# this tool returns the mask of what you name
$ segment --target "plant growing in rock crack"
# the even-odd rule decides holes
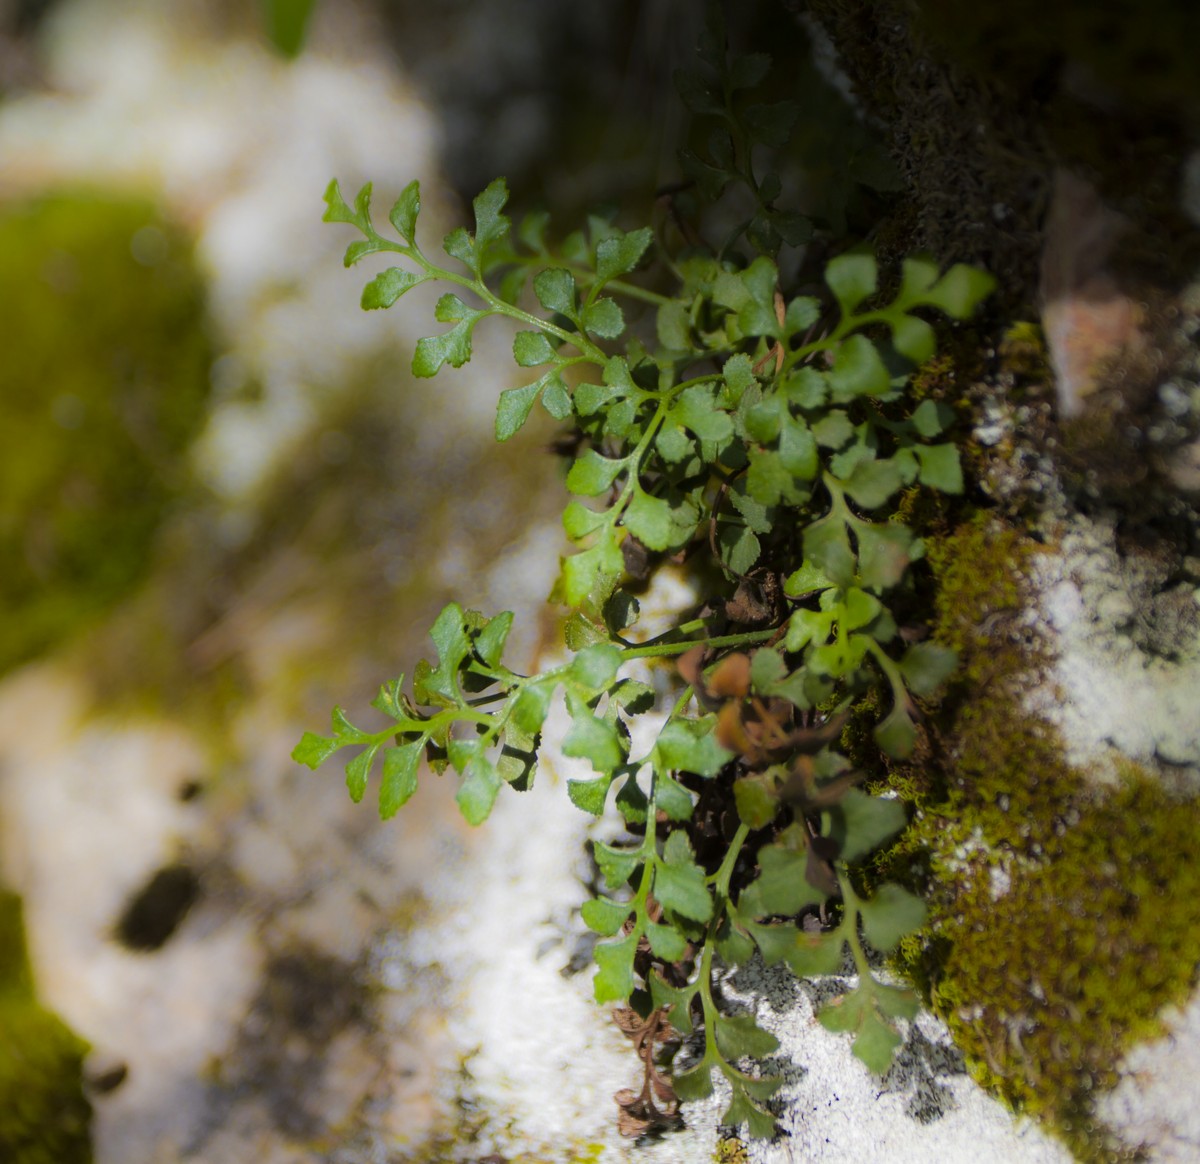
[[[960,264],[942,273],[926,259],[908,259],[891,294],[881,294],[874,256],[852,249],[826,264],[823,296],[796,294],[781,281],[774,255],[812,229],[799,214],[778,209],[779,177],[755,171],[755,143],[781,144],[797,111],[746,99],[770,65],[762,54],[729,57],[718,26],[701,43],[701,72],[680,81],[684,102],[713,124],[706,153],[685,156],[686,172],[715,200],[733,183],[751,191],[754,210],[715,248],[670,252],[662,230],[622,230],[599,216],[552,249],[546,215],[530,215],[512,233],[502,179],[474,199],[474,231],[456,228],[443,241],[448,266],[418,245],[419,185],[411,182],[388,213],[395,236],[376,229],[368,184],[348,204],[334,181],[326,191],[326,220],[355,228],[345,264],[382,252],[399,260],[365,285],[363,308],[387,308],[421,282],[447,285],[434,313],[445,329],[418,341],[411,366],[419,378],[468,363],[474,330],[491,315],[517,321],[513,359],[531,378],[499,395],[496,439],[514,437],[537,404],[575,431],[563,525],[575,551],[565,557],[551,599],[567,607],[568,662],[528,676],[503,663],[511,612],[489,617],[450,603],[431,627],[437,658],[384,685],[373,704],[386,725],[366,731],[335,708],[331,736],[306,733],[293,756],[314,769],[343,747],[356,750],[345,767],[350,796],[361,800],[378,759],[380,815],[390,818],[415,792],[421,763],[458,773],[458,806],[471,824],[484,822],[502,788],[527,789],[534,777],[541,732],[553,699],[564,697],[571,724],[561,750],[591,763],[594,778],[568,782],[570,800],[596,816],[614,801],[629,839],[593,850],[607,891],[584,904],[583,921],[597,933],[595,999],[614,1004],[645,1065],[644,1089],[619,1093],[622,1129],[632,1135],[673,1120],[678,1102],[709,1095],[715,1069],[731,1087],[724,1121],[770,1137],[776,1125],[768,1105],[781,1080],[760,1067],[779,1044],[748,1015],[723,1014],[713,989],[717,964],[734,967],[756,955],[801,977],[837,973],[850,955],[856,984],[819,1013],[825,1027],[853,1035],[853,1052],[874,1072],[886,1071],[901,1040],[896,1021],[916,1014],[915,995],[874,977],[866,945],[886,954],[923,923],[923,902],[893,883],[865,892],[855,867],[907,823],[900,800],[868,793],[837,744],[849,715],[864,707],[887,706],[873,733],[882,753],[905,758],[915,745],[918,697],[930,694],[955,666],[951,652],[921,641],[905,646],[887,599],[907,586],[922,543],[894,514],[901,490],[962,491],[962,479],[945,407],[906,395],[911,370],[935,353],[927,308],[964,320],[992,287],[989,276]],[[664,560],[688,561],[718,580],[698,612],[650,641],[636,642],[636,582]],[[636,660],[677,659],[681,689],[648,751],[633,751],[629,722],[656,709],[652,689],[626,672]],[[702,1045],[666,1077],[655,1059],[659,1046],[702,1031]],[[653,313],[653,329],[630,328],[621,303]]]

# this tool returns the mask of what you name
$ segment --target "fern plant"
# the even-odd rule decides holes
[[[393,233],[381,233],[372,217],[370,184],[347,203],[335,181],[327,188],[325,220],[354,228],[346,266],[378,252],[397,257],[361,294],[364,309],[388,308],[421,282],[445,285],[434,316],[446,328],[418,341],[411,366],[419,378],[469,362],[475,329],[493,315],[517,322],[512,356],[530,378],[499,395],[495,431],[502,442],[518,433],[537,404],[575,433],[562,526],[572,543],[551,598],[566,607],[570,662],[527,676],[503,662],[512,616],[445,607],[430,629],[436,656],[384,685],[373,704],[385,726],[366,731],[335,708],[331,735],[304,734],[293,757],[314,769],[344,748],[349,795],[360,801],[377,766],[381,817],[393,816],[415,792],[422,764],[458,775],[457,801],[467,822],[482,824],[506,785],[518,793],[534,780],[542,728],[555,697],[564,698],[571,724],[561,750],[590,762],[595,777],[567,783],[572,802],[597,816],[613,801],[629,839],[594,847],[606,892],[583,905],[583,921],[598,934],[594,997],[611,1004],[645,1060],[646,1086],[620,1095],[622,1130],[634,1134],[674,1119],[678,1102],[709,1094],[715,1069],[732,1087],[724,1122],[770,1137],[776,1125],[768,1103],[782,1081],[759,1066],[778,1044],[748,1016],[723,1015],[714,995],[714,973],[760,956],[803,977],[837,972],[850,956],[856,985],[819,1012],[825,1027],[853,1035],[853,1051],[872,1071],[885,1071],[902,1039],[895,1022],[917,1013],[916,995],[874,977],[866,947],[885,953],[924,922],[918,897],[890,882],[866,894],[855,868],[907,823],[900,800],[867,793],[838,743],[848,719],[885,706],[873,729],[881,753],[903,759],[915,746],[918,697],[930,695],[955,667],[952,653],[924,641],[905,646],[887,600],[907,586],[922,542],[896,514],[899,496],[916,488],[961,493],[962,475],[945,406],[907,395],[912,370],[935,354],[929,309],[965,320],[993,285],[982,271],[910,258],[885,296],[872,254],[851,249],[827,263],[824,295],[796,294],[780,280],[778,249],[806,238],[812,224],[777,205],[779,175],[755,172],[755,143],[781,144],[797,111],[746,99],[770,64],[762,54],[728,57],[720,27],[710,27],[701,46],[701,70],[679,84],[685,102],[712,125],[706,152],[685,156],[685,169],[712,200],[739,186],[753,206],[715,248],[672,251],[651,227],[626,232],[599,216],[552,248],[547,216],[529,215],[512,231],[503,179],[474,199],[474,230],[453,229],[435,257],[417,243],[420,185],[409,184],[387,214]],[[635,581],[669,558],[689,561],[712,590],[697,614],[645,643],[629,637],[638,617]],[[677,659],[680,692],[648,751],[632,750],[630,722],[656,709],[653,690],[627,673],[634,660]],[[700,1057],[667,1078],[656,1064],[657,1047],[702,1030]],[[653,327],[630,328],[623,304],[653,315]]]

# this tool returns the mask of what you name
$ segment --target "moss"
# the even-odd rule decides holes
[[[725,1135],[718,1140],[714,1157],[715,1164],[746,1164],[749,1160],[749,1152],[744,1142],[735,1136]]]
[[[918,796],[915,823],[886,861],[888,873],[922,881],[932,914],[921,939],[907,941],[900,956],[951,1029],[976,1079],[1019,1111],[1043,1120],[1083,1161],[1123,1158],[1092,1118],[1094,1099],[1116,1081],[1116,1066],[1131,1043],[1160,1031],[1158,1014],[1190,993],[1200,958],[1200,869],[1191,858],[1200,821],[1200,802],[1174,800],[1151,777],[1129,764],[1117,786],[1103,789],[1065,761],[1054,731],[1021,711],[1021,684],[1037,677],[1040,650],[1013,616],[1026,605],[1022,569],[1038,545],[984,515],[930,546],[929,557],[939,585],[936,637],[961,653],[962,674],[933,727],[934,752],[943,756],[942,777]]]
[[[0,635],[0,671],[24,661],[81,626],[128,591],[144,573],[156,529],[186,477],[181,455],[203,419],[210,363],[201,284],[182,238],[159,222],[150,204],[110,196],[65,193],[6,208],[0,216],[0,296],[6,307],[6,333],[18,340],[7,346],[0,370],[0,599],[6,615]]]
[[[0,1159],[9,1164],[89,1164],[92,1158],[89,1128],[91,1111],[82,1089],[81,1063],[88,1046],[36,1001],[25,947],[20,900],[0,889]]]

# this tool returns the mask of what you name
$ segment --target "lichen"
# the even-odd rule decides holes
[[[0,889],[0,1159],[9,1164],[90,1164],[92,1157],[89,1126],[91,1109],[82,1089],[81,1063],[88,1046],[36,1001],[26,952],[20,899]]]
[[[949,1025],[974,1077],[1015,1109],[1044,1121],[1084,1161],[1124,1158],[1092,1113],[1098,1094],[1117,1083],[1117,1064],[1130,1044],[1160,1031],[1159,1014],[1166,1005],[1183,1001],[1193,985],[1200,954],[1200,871],[1191,857],[1200,823],[1200,802],[1173,798],[1148,772],[1126,763],[1116,784],[1104,788],[1067,762],[1056,731],[1022,709],[1022,686],[1037,677],[1044,663],[1035,630],[1021,616],[1027,605],[1025,572],[1032,554],[1052,552],[1018,531],[982,514],[928,549],[938,586],[936,637],[959,652],[962,666],[956,685],[931,724],[932,754],[943,757],[940,780],[923,782],[912,827],[886,863],[923,884],[931,908],[927,931],[901,951],[905,967],[922,984],[933,1008]]]
[[[146,570],[155,531],[188,476],[182,454],[202,420],[208,389],[210,346],[205,330],[202,286],[182,237],[160,222],[149,203],[107,195],[64,192],[5,209],[0,216],[0,299],[5,303],[6,333],[18,341],[7,344],[0,372],[0,602],[6,614],[0,634],[0,671],[27,659],[81,627],[131,589]]]

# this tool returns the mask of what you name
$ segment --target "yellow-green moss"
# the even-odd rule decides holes
[[[713,1157],[716,1164],[747,1164],[749,1157],[748,1149],[743,1141],[735,1136],[722,1136],[717,1143],[716,1150]]]
[[[887,860],[891,872],[924,877],[931,922],[919,940],[907,942],[901,956],[953,1033],[976,1079],[1020,1111],[1043,1120],[1083,1161],[1123,1159],[1091,1115],[1097,1093],[1115,1084],[1117,1064],[1132,1042],[1158,1032],[1162,1008],[1187,998],[1200,960],[1200,868],[1192,857],[1200,825],[1200,802],[1174,800],[1148,775],[1129,764],[1118,786],[1104,790],[1066,762],[1053,730],[1022,712],[1021,683],[1037,681],[1039,647],[1014,615],[1026,605],[1022,571],[1036,543],[983,515],[930,547],[929,556],[939,585],[936,636],[961,654],[961,675],[932,730],[942,762],[941,780],[925,782],[913,825]]]
[[[82,1090],[81,1064],[88,1047],[55,1016],[37,1004],[26,954],[20,900],[0,889],[0,1159],[7,1164],[89,1164],[92,1158],[89,1129],[91,1110]]]
[[[0,603],[6,614],[0,634],[0,670],[21,662],[72,632],[129,590],[146,567],[153,536],[174,494],[187,480],[182,454],[203,418],[212,355],[205,332],[202,287],[183,240],[158,220],[152,207],[140,201],[76,192],[5,208],[0,215],[0,300],[5,304],[5,351],[0,366]]]

